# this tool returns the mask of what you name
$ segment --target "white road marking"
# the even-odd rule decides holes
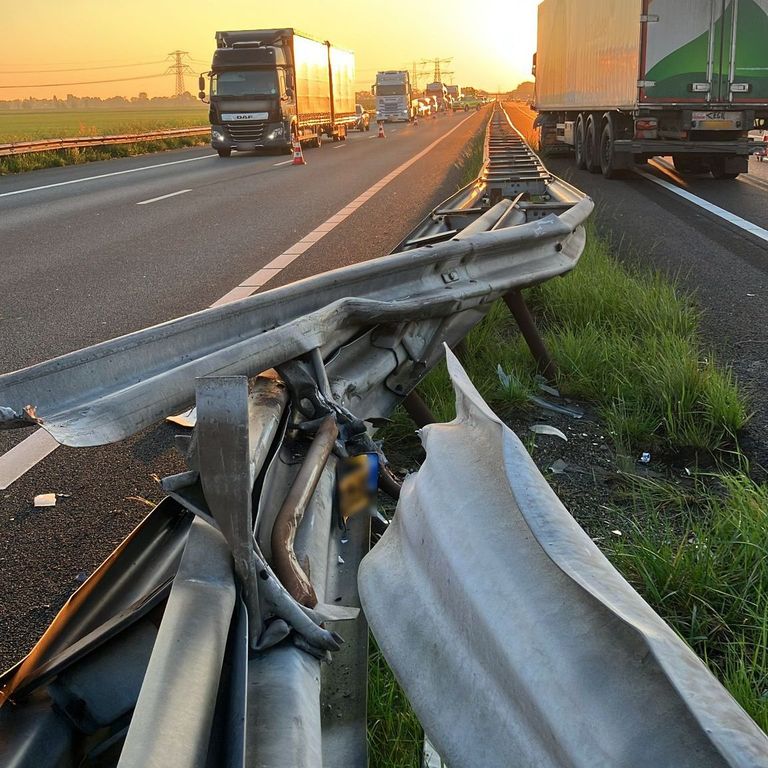
[[[217,155],[213,154],[199,157],[191,158],[146,166],[107,173],[94,176],[60,182],[28,188],[8,192],[0,193],[0,197],[4,197],[18,195],[41,190],[86,182],[104,178],[140,172],[173,165],[198,161],[217,157]]]
[[[385,186],[410,167],[461,126],[470,116],[466,116],[462,121],[407,161],[388,174],[303,238],[212,304],[211,308],[249,297],[284,268],[290,264],[366,202]],[[48,433],[40,429],[0,457],[0,490],[4,489],[28,471],[60,445]],[[279,164],[287,164],[293,160]]]
[[[291,159],[289,160],[283,161],[276,163],[273,164],[274,167],[282,166],[285,165],[290,164],[294,161]]]
[[[334,147],[331,148],[333,149],[338,149],[345,148],[346,144],[347,143],[340,143],[340,144]]]
[[[160,201],[183,194],[192,191],[189,189],[182,190],[157,197],[139,202],[135,203],[138,205],[144,205],[149,204]]]
[[[15,481],[57,448],[59,444],[50,434],[43,429],[39,429],[0,457],[0,490],[5,490]]]
[[[638,175],[670,191],[697,206],[758,238],[768,242],[768,230],[761,227],[691,193],[676,185],[642,171],[635,171]]]

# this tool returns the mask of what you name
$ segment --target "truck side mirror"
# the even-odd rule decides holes
[[[205,101],[206,94],[203,90],[199,91],[198,97],[201,101]]]
[[[205,89],[205,80],[202,74],[201,76],[200,74],[198,82],[198,86],[199,90],[203,95],[200,96],[200,98],[203,98],[204,93]]]
[[[537,62],[537,54],[535,53],[533,54],[532,63],[532,68],[531,72],[534,77],[536,76]]]
[[[371,88],[371,93],[372,95],[376,95],[376,87],[374,84]]]

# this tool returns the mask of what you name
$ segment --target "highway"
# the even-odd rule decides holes
[[[350,134],[348,141],[305,151],[307,166],[294,167],[287,156],[243,154],[220,160],[209,148],[189,149],[0,177],[0,230],[4,292],[0,313],[0,372],[11,371],[99,341],[331,269],[387,254],[435,205],[456,190],[460,174],[456,165],[460,151],[487,120],[486,111],[422,120],[420,126],[386,126],[387,139],[376,139],[376,131]],[[162,496],[157,478],[184,468],[172,445],[176,427],[161,424],[122,444],[96,449],[39,451],[30,469],[0,492],[0,665],[7,667],[31,646],[68,596]],[[0,432],[0,478],[20,462],[16,458],[29,432]],[[62,494],[55,508],[34,509],[33,496],[47,492]]]
[[[732,365],[738,380],[749,396],[753,419],[739,442],[753,460],[753,469],[768,468],[768,407],[764,394],[768,387],[768,339],[764,330],[768,327],[768,163],[751,158],[749,173],[731,181],[716,181],[708,175],[680,177],[671,167],[671,158],[658,158],[625,179],[608,180],[585,171],[576,170],[572,158],[545,157],[546,167],[591,196],[596,202],[595,220],[599,231],[614,242],[617,255],[629,263],[658,269],[679,280],[684,288],[695,293],[701,310],[705,345],[712,348],[720,362]],[[509,104],[508,109],[511,119],[522,133],[530,138],[535,114],[523,104]],[[730,221],[713,211],[712,205],[734,215]]]

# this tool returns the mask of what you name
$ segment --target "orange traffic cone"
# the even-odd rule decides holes
[[[378,124],[378,133],[377,138],[386,138],[384,131],[384,124],[382,120]]]
[[[306,161],[304,158],[302,149],[301,144],[298,138],[294,137],[292,146],[293,150],[293,154],[292,165],[305,165]]]

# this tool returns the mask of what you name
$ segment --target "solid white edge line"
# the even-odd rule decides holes
[[[414,156],[378,181],[303,238],[233,289],[210,305],[211,309],[250,296],[264,284],[306,251],[391,181],[410,167],[461,126],[472,115],[468,115],[455,126]],[[0,456],[0,479],[11,478],[6,485],[0,485],[2,491],[60,446],[45,430],[40,429]],[[266,276],[259,285],[249,285],[249,280],[261,274]],[[112,175],[117,175],[131,171],[122,171]],[[263,270],[269,270],[268,276]],[[74,181],[60,184],[74,183]]]
[[[669,182],[642,171],[636,171],[636,174],[670,191],[697,206],[758,238],[768,242],[768,230],[761,227],[745,219],[695,195]]]
[[[5,490],[15,481],[57,448],[59,444],[49,433],[42,429],[38,430],[20,442],[0,457],[0,490]]]
[[[185,189],[157,197],[150,199],[142,201],[135,203],[138,205],[144,205],[149,204],[160,201],[183,194],[192,191],[189,189]]]
[[[0,193],[0,198],[53,188],[111,177],[155,169],[178,164],[193,162],[216,157],[216,154],[212,154],[194,158],[190,158],[145,166],[102,174],[94,176],[60,182],[29,188]]]

